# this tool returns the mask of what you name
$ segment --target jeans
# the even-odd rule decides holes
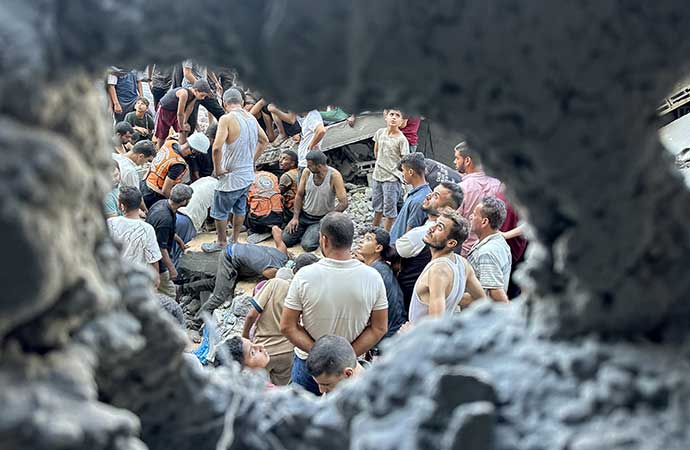
[[[295,354],[293,358],[293,362],[291,376],[291,383],[300,385],[308,391],[318,396],[322,395],[319,390],[318,385],[314,380],[307,370],[306,361],[301,359]]]

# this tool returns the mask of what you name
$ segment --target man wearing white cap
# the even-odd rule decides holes
[[[180,144],[176,138],[169,138],[157,153],[145,178],[141,183],[141,190],[146,207],[149,208],[159,200],[170,197],[170,193],[173,187],[182,182],[189,169],[184,157],[190,156],[194,152],[207,153],[210,143],[209,139],[202,133],[197,132],[188,137],[186,143]]]

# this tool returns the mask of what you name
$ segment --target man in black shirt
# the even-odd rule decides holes
[[[172,188],[170,198],[157,201],[149,210],[149,213],[146,221],[154,228],[159,247],[161,251],[162,258],[159,265],[160,277],[160,281],[159,292],[175,298],[175,287],[172,280],[177,278],[178,274],[170,256],[174,240],[179,239],[178,244],[184,248],[184,244],[179,237],[175,235],[176,214],[177,210],[182,207],[187,205],[192,196],[192,188],[187,185],[179,184]]]
[[[425,157],[425,178],[427,182],[432,190],[442,182],[448,181],[457,184],[459,184],[462,179],[461,174],[455,170],[441,163]]]

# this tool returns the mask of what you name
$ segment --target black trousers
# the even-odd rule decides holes
[[[208,97],[201,101],[197,101],[191,114],[189,118],[188,122],[192,131],[196,128],[197,122],[198,111],[199,105],[203,105],[206,110],[211,114],[218,120],[221,116],[225,114],[224,110],[215,96],[213,97]]]

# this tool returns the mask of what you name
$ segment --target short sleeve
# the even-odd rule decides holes
[[[403,137],[401,140],[401,156],[405,156],[405,155],[409,154],[409,143],[407,139],[403,135]]]
[[[112,191],[106,194],[104,201],[104,211],[106,215],[118,215],[119,211],[118,208],[118,204],[117,195]]]
[[[377,276],[377,280],[375,294],[375,302],[373,308],[374,311],[386,309],[388,308],[388,304],[386,290],[385,285],[381,276]]]
[[[185,165],[183,164],[175,164],[170,167],[166,176],[166,178],[169,178],[173,180],[177,180],[183,173],[185,169]]]
[[[144,250],[145,260],[146,258],[147,263],[151,264],[161,260],[162,258],[161,252],[158,243],[154,229],[149,224],[145,224],[146,232],[146,246]]]
[[[160,249],[168,249],[168,245],[170,234],[172,230],[169,226],[160,226],[155,228],[155,234],[158,245]]]
[[[503,289],[505,285],[503,273],[496,257],[489,253],[484,253],[486,254],[479,255],[474,266],[475,272],[483,289]]]
[[[279,181],[279,185],[283,187],[289,188],[292,184],[292,179],[287,173],[283,173],[285,174],[282,174]]]
[[[134,126],[136,125],[135,120],[136,122],[136,113],[132,112],[130,112],[125,116],[124,120],[131,125]]]
[[[139,81],[143,81],[145,77],[142,71],[136,70],[138,71],[135,71],[136,76],[136,80]]]
[[[380,130],[377,130],[372,138],[374,142],[378,143],[379,141],[382,129],[378,129]]]
[[[110,85],[116,85],[118,81],[118,77],[112,74],[109,74],[107,78],[107,84]]]
[[[255,299],[256,304],[261,310],[265,309],[266,305],[273,295],[276,289],[278,283],[277,279],[271,279],[265,284],[258,294]]]
[[[297,311],[302,311],[303,307],[301,299],[302,284],[303,282],[298,273],[295,276],[290,284],[289,290],[284,302],[284,307]],[[385,299],[385,293],[384,296]]]
[[[193,62],[191,59],[187,59],[182,62],[182,66],[183,70],[184,68],[193,69]]]

